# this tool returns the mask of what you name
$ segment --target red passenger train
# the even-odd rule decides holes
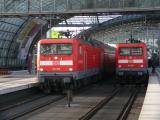
[[[52,89],[56,90],[60,88],[60,89],[64,89],[66,84],[66,83],[70,82],[74,87],[78,87],[82,84],[86,84],[88,81],[87,77],[91,80],[98,78],[101,76],[103,70],[104,54],[103,49],[99,47],[99,45],[93,42],[88,42],[84,40],[78,39],[43,39],[45,40],[40,40],[38,43],[37,66],[37,68],[38,78],[43,88],[50,91]]]
[[[130,81],[136,83],[147,83],[148,81],[149,74],[148,71],[147,53],[147,49],[145,43],[127,43],[125,44],[117,44],[116,53],[116,75],[119,82],[120,80],[120,83],[125,83]]]

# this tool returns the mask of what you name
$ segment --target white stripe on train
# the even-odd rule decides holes
[[[53,61],[40,61],[40,65],[45,65],[49,66],[53,64]]]
[[[120,59],[122,60],[118,60],[118,63],[128,63],[128,60],[124,59]]]
[[[136,59],[132,61],[134,62],[132,63],[143,63],[143,59]]]
[[[65,60],[61,61],[60,60],[60,65],[73,65],[73,61],[67,60],[63,61]]]
[[[40,61],[40,65],[48,66],[57,65],[73,65],[73,61],[71,60],[63,60],[59,61]]]
[[[132,60],[124,59],[120,59],[122,60],[118,60],[118,63],[122,64],[123,63],[143,63],[143,59],[136,59]]]

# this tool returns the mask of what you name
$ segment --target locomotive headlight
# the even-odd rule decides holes
[[[59,58],[56,56],[53,58],[56,60]]]
[[[118,65],[119,68],[121,68],[121,65]]]
[[[69,68],[69,71],[73,71],[73,68]]]
[[[41,73],[43,70],[43,68],[40,68]]]
[[[143,67],[143,65],[139,66],[142,67]]]

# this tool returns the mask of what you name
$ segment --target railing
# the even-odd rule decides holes
[[[1,0],[0,5],[0,14],[6,15],[9,14],[17,15],[21,13],[22,14],[44,14],[48,13],[48,14],[67,13],[77,13],[98,12],[109,12],[128,11],[149,11],[153,10],[158,11],[160,10],[160,0],[9,0],[12,2],[8,2],[8,0]]]
[[[0,76],[5,75],[9,75],[10,73],[8,69],[0,69]]]
[[[25,60],[21,60],[13,59],[8,60],[7,64],[5,61],[7,60],[1,59],[0,60],[0,70],[5,70],[10,69],[15,70],[19,69],[23,69],[27,68],[27,64]]]

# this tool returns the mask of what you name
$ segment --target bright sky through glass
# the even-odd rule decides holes
[[[119,15],[107,15],[102,16],[75,16],[60,23],[58,23],[60,24],[54,27],[52,27],[52,30],[57,31],[65,31],[69,30],[72,35],[72,37],[76,35],[82,31],[91,28],[89,27],[93,27],[93,26],[104,22],[115,18],[121,16]],[[47,32],[47,36],[49,36],[49,32]],[[62,28],[61,25],[64,25]],[[80,24],[81,26],[81,27],[79,26]],[[74,24],[74,28],[73,26]]]

